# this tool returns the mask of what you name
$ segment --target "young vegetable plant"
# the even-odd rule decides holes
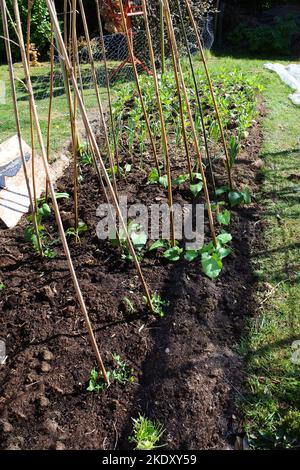
[[[121,302],[124,309],[127,314],[134,314],[136,310],[134,304],[129,298],[125,296],[122,300]]]
[[[192,173],[192,176],[193,180],[190,184],[189,188],[194,198],[198,196],[198,195],[201,191],[203,187],[201,174],[196,172],[197,173]],[[179,186],[183,184],[189,180],[189,174],[182,174],[184,175],[180,175],[173,180],[173,184],[175,188],[175,186]]]
[[[142,255],[142,251],[145,246],[147,242],[148,237],[146,233],[141,228],[140,224],[133,222],[135,221],[130,221],[127,226],[127,230],[137,254],[138,259],[141,259]],[[124,230],[121,229],[119,232],[119,239],[115,235],[110,237],[110,240],[113,246],[117,247],[121,247],[122,253],[121,258],[126,261],[133,261],[132,257],[125,234]]]
[[[3,282],[0,282],[0,292],[4,290],[6,286],[5,285]]]
[[[79,221],[78,226],[77,228],[73,227],[68,228],[65,233],[66,237],[75,237],[76,242],[79,242],[80,244],[80,236],[84,233],[88,231],[88,227],[83,221]]]
[[[229,163],[230,169],[232,169],[238,156],[240,147],[240,141],[239,137],[235,137],[233,134],[230,138],[228,147]]]
[[[217,188],[216,193],[217,196],[220,196],[224,194],[227,194],[228,200],[231,207],[234,207],[241,204],[250,204],[251,202],[251,194],[249,188],[244,188],[243,190],[239,191],[230,191],[230,189],[226,186],[222,186],[224,187]]]
[[[168,306],[169,304],[169,302],[162,300],[160,294],[156,292],[154,292],[151,297],[151,300],[153,308],[154,313],[159,317],[162,318],[165,316],[165,311],[164,313],[163,307]],[[144,295],[143,298],[144,302],[148,305],[148,301],[146,297]]]
[[[48,258],[56,258],[57,254],[50,246],[50,242],[49,238],[46,234],[46,230],[43,224],[43,220],[51,215],[51,209],[47,203],[43,203],[41,207],[38,208],[36,216],[37,224],[37,228],[39,233],[39,237],[42,245],[43,255]],[[34,227],[32,221],[32,215],[28,215],[27,220],[31,223],[26,228],[24,234],[25,241],[31,242],[33,248],[35,252],[39,252],[38,246],[38,242]]]
[[[113,369],[107,372],[108,379],[112,382],[116,382],[123,385],[134,382],[134,376],[133,378],[134,369],[128,367],[126,362],[122,361],[119,355],[115,354],[112,354],[113,363],[114,365]],[[87,391],[92,392],[99,392],[104,390],[108,386],[104,380],[102,373],[98,373],[97,369],[93,368],[90,373],[89,383],[88,384]]]
[[[201,262],[203,271],[209,278],[214,279],[218,277],[222,270],[223,266],[222,259],[226,257],[233,251],[225,246],[233,239],[230,233],[223,232],[217,236],[217,246],[214,246],[213,241],[201,248]]]
[[[135,444],[135,450],[152,450],[161,446],[157,445],[159,442],[164,431],[163,426],[158,422],[154,422],[140,415],[137,419],[133,419],[134,426],[133,429],[133,435],[129,437],[129,441]]]
[[[114,360],[115,367],[111,372],[111,380],[123,385],[134,382],[134,378],[133,373],[134,373],[134,369],[128,367],[126,362],[122,361],[119,355],[115,354],[112,354],[113,362]]]
[[[159,176],[158,172],[159,171],[155,168],[151,170],[148,176],[148,184],[158,184],[164,187],[164,188],[168,188],[168,179],[167,175]]]
[[[156,251],[160,249],[164,249],[165,250],[163,253],[163,257],[172,262],[175,262],[179,260],[183,251],[183,249],[176,245],[177,246],[172,247],[170,246],[170,242],[167,240],[157,240],[150,246],[149,251]]]

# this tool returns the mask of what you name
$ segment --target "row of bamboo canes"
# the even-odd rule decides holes
[[[51,20],[50,55],[50,75],[48,125],[46,143],[42,133],[31,80],[29,55],[31,15],[34,1],[29,0],[26,42],[24,40],[18,2],[13,0],[14,20],[9,11],[5,0],[0,0],[4,36],[9,72],[13,105],[20,152],[27,186],[34,227],[37,239],[39,252],[43,256],[43,249],[37,225],[37,202],[35,164],[36,136],[40,150],[46,176],[46,198],[51,197],[58,228],[65,254],[68,267],[85,321],[91,344],[104,379],[108,384],[109,381],[76,274],[65,234],[50,172],[50,150],[54,81],[54,57],[56,49],[60,59],[67,99],[73,155],[74,216],[75,230],[79,224],[78,209],[78,174],[79,140],[76,119],[79,112],[85,128],[88,143],[100,184],[108,201],[113,203],[126,239],[150,309],[153,311],[151,295],[120,209],[115,168],[120,176],[120,164],[116,136],[112,114],[112,102],[99,1],[95,0],[104,65],[113,147],[110,142],[108,128],[99,91],[97,76],[83,0],[64,0],[64,25],[62,34],[53,0],[45,0]],[[216,235],[205,169],[199,141],[194,122],[193,114],[186,87],[169,4],[168,0],[160,0],[161,17],[164,22],[171,53],[174,75],[182,125],[182,134],[190,179],[193,180],[192,163],[186,132],[183,109],[185,105],[188,114],[197,161],[201,173],[212,241],[216,244]],[[103,151],[99,148],[86,111],[77,42],[77,7],[79,7],[87,44],[92,81],[100,120],[104,136],[105,148],[108,159],[111,181],[103,157]],[[24,155],[15,81],[15,77],[9,30],[9,21],[13,24],[20,49],[29,104],[32,156],[32,185],[31,185]],[[149,22],[146,0],[141,0],[156,100],[158,109],[161,133],[161,146],[168,182],[168,201],[170,212],[171,244],[175,247],[175,236],[172,185],[172,172],[168,137],[164,118],[152,39]],[[201,61],[203,65],[220,131],[225,157],[225,164],[228,176],[229,185],[232,189],[232,182],[226,141],[200,36],[189,0],[184,0],[185,8],[196,37]],[[120,0],[120,13],[124,32],[126,36],[138,94],[147,128],[154,161],[159,175],[161,171],[161,165],[144,100],[137,67],[135,63],[132,43],[127,27],[123,4]],[[179,0],[176,1],[181,23],[181,32],[186,45],[201,118],[205,149],[212,185],[215,191],[214,171],[209,152],[201,104],[200,91],[198,86],[186,36],[182,10]]]

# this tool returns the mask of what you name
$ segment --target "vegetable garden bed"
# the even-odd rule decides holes
[[[231,214],[232,253],[224,262],[224,267],[218,279],[212,280],[203,274],[199,257],[191,263],[184,259],[171,263],[158,253],[145,250],[142,260],[143,271],[152,291],[159,292],[164,302],[162,318],[150,314],[143,303],[140,285],[133,265],[122,259],[120,249],[96,237],[97,216],[96,209],[101,202],[106,202],[93,166],[81,164],[81,181],[79,191],[79,215],[89,229],[82,234],[80,244],[75,244],[75,238],[70,238],[71,253],[97,338],[108,370],[118,370],[116,354],[130,375],[123,385],[117,381],[99,391],[87,391],[91,370],[96,364],[77,304],[61,247],[54,245],[57,256],[43,259],[33,254],[31,245],[24,241],[25,218],[14,231],[0,230],[0,278],[5,285],[0,294],[0,308],[2,312],[1,334],[7,338],[8,362],[0,371],[1,448],[44,449],[97,449],[130,448],[133,425],[132,419],[141,415],[159,421],[165,430],[160,441],[168,448],[192,449],[225,448],[229,446],[240,429],[238,415],[234,403],[243,382],[243,363],[233,349],[242,334],[245,321],[254,312],[253,297],[254,281],[251,274],[251,254],[260,240],[259,208],[253,197],[250,205],[232,207]],[[149,206],[154,197],[159,202],[168,201],[164,185],[155,185],[155,194],[147,178],[154,166],[146,141],[142,166],[133,164],[125,178],[118,180],[119,195],[127,195],[129,202],[140,202]],[[257,161],[262,137],[257,120],[244,137],[241,153],[233,170],[236,189],[248,187],[255,196]],[[73,225],[73,204],[71,198],[59,200],[65,231]],[[185,182],[173,190],[174,202],[181,204],[195,202]],[[58,183],[57,191],[72,194],[72,178],[68,172]],[[183,155],[178,155],[172,163],[173,177],[181,175],[186,164]],[[55,222],[52,214],[45,221],[45,230],[51,242],[55,241]],[[215,167],[217,186],[224,186],[224,166],[219,158]],[[124,150],[120,156],[122,164],[128,163],[128,152]],[[196,201],[204,202],[200,192]],[[175,140],[171,151],[177,150]],[[133,146],[133,156],[139,152]]]

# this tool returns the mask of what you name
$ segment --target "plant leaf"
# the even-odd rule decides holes
[[[180,258],[180,256],[183,251],[183,249],[176,246],[174,247],[170,248],[164,252],[163,256],[170,261],[174,262],[179,260]]]
[[[196,197],[201,191],[203,187],[203,186],[202,182],[197,182],[199,183],[191,184],[190,185],[190,190],[194,197]]]
[[[228,194],[228,199],[231,207],[233,207],[239,205],[243,200],[243,198],[239,192],[235,191],[230,191]]]
[[[232,240],[232,235],[228,233],[224,232],[220,234],[217,237],[217,239],[222,245],[228,243]]]
[[[190,262],[194,260],[199,256],[199,252],[196,250],[189,250],[185,252],[184,258],[189,262]]]
[[[214,279],[218,277],[222,269],[223,265],[221,260],[216,254],[212,255],[212,256],[206,253],[203,253],[201,258],[201,262],[202,266],[204,272],[209,278]]]
[[[231,216],[231,212],[228,210],[226,209],[222,212],[217,213],[217,221],[221,224],[226,226],[230,224]]]
[[[140,251],[144,247],[147,242],[148,236],[147,238],[147,234],[143,231],[138,231],[140,232],[133,231],[130,236],[134,247]]]
[[[189,179],[189,175],[185,174],[186,175],[180,175],[176,178],[173,181],[173,185],[175,186],[180,185],[184,183]]]
[[[169,243],[165,240],[156,240],[154,243],[153,242],[149,248],[149,251],[159,250],[157,249],[161,248],[166,248],[168,244]]]

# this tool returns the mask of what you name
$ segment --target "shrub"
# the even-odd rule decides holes
[[[291,15],[287,15],[283,17],[275,17],[272,24],[268,25],[262,25],[254,27],[244,22],[239,25],[229,34],[228,39],[229,43],[235,46],[245,47],[255,53],[260,52],[287,55],[291,54],[292,45],[295,34],[299,31],[298,25],[296,19]]]

